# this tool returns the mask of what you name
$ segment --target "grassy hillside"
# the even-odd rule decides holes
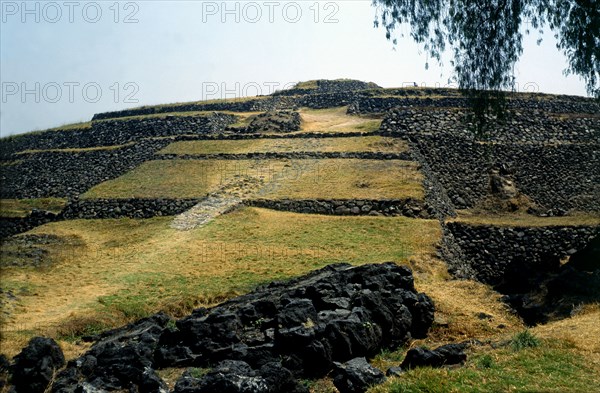
[[[51,234],[65,239],[78,238],[79,246],[50,251],[56,262],[47,268],[6,268],[2,270],[2,289],[27,290],[19,306],[20,312],[6,324],[6,330],[21,329],[26,333],[7,336],[13,345],[3,346],[3,350],[14,352],[35,329],[48,329],[58,335],[68,336],[134,319],[162,309],[180,315],[199,305],[207,305],[249,290],[259,283],[298,275],[334,262],[360,263],[393,261],[404,263],[425,253],[431,253],[441,234],[436,221],[403,218],[361,217],[350,218],[277,212],[262,209],[246,208],[218,218],[207,226],[190,231],[179,231],[170,227],[171,218],[103,220],[79,220],[53,223],[36,228],[31,234]]]

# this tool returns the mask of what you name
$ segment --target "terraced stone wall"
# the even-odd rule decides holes
[[[96,150],[76,152],[44,152],[24,154],[16,164],[2,166],[1,175],[2,186],[0,190],[0,198],[7,199],[14,198],[73,197],[82,193],[99,183],[118,177],[153,157],[154,153],[171,142],[170,140],[146,140],[138,143],[111,150]]]
[[[421,201],[416,200],[410,199],[376,200],[350,199],[346,200],[331,200],[317,199],[295,200],[276,200],[262,199],[248,200],[244,202],[245,205],[272,209],[282,211],[288,211],[302,213],[333,215],[342,215],[401,216],[425,218],[432,218],[434,215],[434,209],[426,205]]]
[[[93,219],[116,218],[126,217],[133,218],[149,218],[159,216],[170,216],[182,213],[197,204],[202,199],[152,199],[128,198],[126,199],[83,199],[70,201],[61,214],[62,218],[67,219]]]
[[[363,95],[356,98],[352,104],[348,107],[348,113],[355,114],[382,113],[400,107],[410,107],[417,108],[421,107],[442,108],[465,108],[468,104],[466,98],[455,96],[444,96],[448,93],[438,92],[434,90],[431,95],[440,94],[445,95],[441,97],[404,97],[400,96],[384,97],[375,97]],[[510,109],[521,110],[536,110],[548,113],[578,113],[597,114],[600,110],[600,105],[592,99],[577,97],[562,96],[558,99],[554,98],[544,98],[544,96],[536,98],[511,98],[507,100],[507,107]],[[416,90],[413,94],[422,92],[420,90]],[[411,90],[405,90],[407,93]]]
[[[519,191],[533,200],[539,207],[540,214],[559,215],[574,210],[600,212],[600,117],[582,115],[564,118],[535,111],[524,111],[514,114],[504,123],[491,122],[488,137],[477,137],[464,121],[465,112],[449,110],[420,110],[405,108],[398,108],[391,111],[381,125],[381,135],[397,136],[412,141],[411,148],[421,164],[428,167],[439,182],[455,208],[469,208],[477,204],[489,193],[490,183],[489,175],[492,168],[503,168],[513,179]]]
[[[31,229],[49,222],[59,219],[59,215],[50,212],[40,211],[36,211],[34,210],[31,215],[24,217],[0,217],[0,240],[16,234],[25,232]]]
[[[539,211],[552,215],[560,215],[572,209],[596,212],[600,210],[600,145],[588,144],[560,144],[554,145],[532,144],[483,144],[464,138],[445,135],[416,135],[410,138],[421,155],[439,180],[453,204],[457,208],[473,207],[489,193],[489,174],[492,168],[503,166],[510,172],[518,189],[539,205]]]
[[[445,236],[445,242],[454,242],[462,251],[462,258],[446,258],[452,272],[456,275],[466,278],[475,278],[485,283],[497,286],[513,281],[519,281],[519,275],[535,275],[535,273],[556,271],[560,266],[562,259],[584,248],[592,239],[600,234],[600,226],[557,226],[535,227],[514,227],[483,225],[471,225],[458,222],[448,222],[444,229],[449,236]]]
[[[168,116],[164,118],[152,118],[112,120],[93,122],[90,128],[81,128],[65,129],[20,135],[0,140],[0,159],[7,160],[15,158],[15,153],[27,150],[40,150],[73,148],[77,149],[94,147],[119,145],[139,141],[146,138],[170,136],[184,134],[204,134],[219,131],[236,121],[236,116],[216,113],[208,116]]]

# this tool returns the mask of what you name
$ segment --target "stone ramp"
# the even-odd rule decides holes
[[[218,195],[214,196],[209,196],[205,199],[190,209],[176,217],[171,224],[172,228],[180,230],[190,230],[204,225],[213,220],[213,219],[234,209],[243,201],[240,198],[223,195]]]
[[[175,229],[182,230],[191,230],[205,225],[217,217],[231,211],[241,204],[244,199],[253,194],[263,185],[263,180],[248,176],[240,175],[230,181],[222,184],[219,190],[209,195],[190,209],[182,213],[175,217],[170,226]]]

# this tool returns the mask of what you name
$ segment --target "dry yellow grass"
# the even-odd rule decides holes
[[[411,198],[422,199],[424,194],[422,183],[422,176],[418,170],[418,165],[412,162],[397,160],[326,159],[328,160],[303,160],[294,161],[300,166],[288,168],[285,179],[264,192],[260,196],[275,199],[287,198],[292,199],[314,198],[333,199],[349,199],[353,198],[376,199]]]
[[[180,231],[170,228],[171,217],[142,220],[76,220],[51,223],[34,229],[31,233],[46,233],[67,237],[77,236],[80,241],[77,248],[55,258],[58,262],[44,269],[7,268],[2,271],[2,286],[15,289],[25,286],[29,289],[20,296],[17,309],[3,328],[2,351],[13,356],[30,336],[42,332],[54,336],[74,334],[85,329],[86,325],[113,326],[160,309],[180,315],[201,304],[210,304],[247,291],[259,283],[299,275],[331,263],[345,261],[355,264],[391,261],[408,264],[408,258],[432,254],[441,232],[437,221],[402,218],[321,216],[279,212],[262,209],[246,208],[218,218],[207,226],[189,231]],[[76,354],[76,348],[70,348],[70,354]]]
[[[412,162],[397,160],[325,159],[290,159],[286,160],[160,160],[146,162],[132,171],[118,178],[100,184],[84,194],[83,198],[200,198],[228,184],[250,178],[258,181],[262,184],[255,197],[300,199],[309,198],[343,199],[348,198],[381,199],[410,197],[418,199],[423,198],[422,178],[417,165]]]
[[[273,174],[284,172],[285,166],[290,164],[289,160],[177,160],[158,160],[156,161],[149,161],[120,177],[100,184],[83,195],[84,198],[129,198],[133,197],[146,198],[201,198],[236,179],[248,177],[268,181]]]
[[[554,321],[547,324],[538,326],[533,329],[533,332],[541,337],[564,340],[570,343],[576,348],[579,353],[583,353],[591,364],[600,372],[600,303],[586,305],[578,314],[569,318],[558,321]]]
[[[304,108],[299,111],[302,121],[301,132],[323,132],[327,133],[344,132],[372,132],[377,130],[380,126],[381,120],[370,116],[365,116],[347,115],[347,107],[337,107],[339,108],[319,109],[317,110]]]
[[[514,333],[524,328],[520,319],[510,312],[509,308],[500,300],[501,295],[494,291],[490,287],[480,283],[468,280],[450,280],[442,282],[437,279],[430,282],[419,282],[419,288],[433,298],[436,305],[436,317],[437,325],[428,339],[428,343],[442,344],[449,342],[458,342],[473,339],[486,340],[509,333]],[[484,317],[481,313],[485,314],[489,317]]]
[[[255,139],[247,140],[220,140],[186,141],[175,142],[162,150],[158,154],[176,154],[181,155],[188,154],[192,155],[196,154],[235,153],[296,152],[374,152],[397,153],[406,151],[408,147],[405,141],[395,138],[376,136],[368,136],[366,137],[320,138]]]

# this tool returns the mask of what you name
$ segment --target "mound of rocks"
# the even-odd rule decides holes
[[[434,307],[428,296],[415,291],[412,274],[408,268],[391,263],[354,266],[347,264],[335,264],[286,282],[275,282],[210,309],[198,309],[188,316],[176,321],[163,314],[158,314],[89,339],[97,341],[86,354],[70,362],[54,379],[52,392],[71,392],[127,389],[140,392],[168,391],[167,386],[154,370],[171,367],[190,367],[175,384],[174,392],[307,392],[297,378],[315,378],[324,376],[342,363],[358,357],[371,357],[385,348],[396,348],[414,337],[424,337],[433,321]],[[23,375],[17,363],[12,375]]]
[[[22,351],[14,359],[14,364],[12,368],[12,377],[11,382],[18,392],[43,393],[54,376],[55,371],[65,365],[65,358],[60,348],[56,342],[50,338],[34,337]]]
[[[291,132],[300,130],[301,118],[298,112],[292,111],[267,111],[267,112],[257,115],[250,123],[246,130],[248,132]]]
[[[272,96],[282,96],[299,95],[312,94],[335,93],[342,93],[370,89],[381,89],[381,87],[372,82],[365,82],[357,80],[346,79],[330,80],[321,79],[311,81],[301,82],[289,89],[276,91]]]

